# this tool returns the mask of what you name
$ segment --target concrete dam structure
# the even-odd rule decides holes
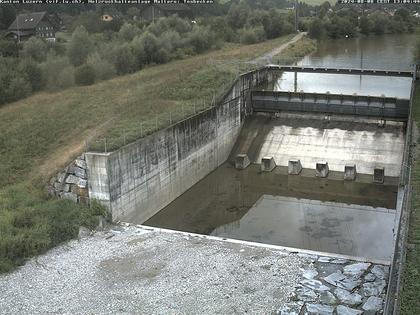
[[[409,176],[411,131],[411,104],[416,72],[345,69],[326,69],[268,66],[240,76],[218,105],[116,151],[108,153],[86,152],[87,173],[90,198],[99,200],[110,209],[113,220],[154,227],[285,247],[293,251],[311,251],[391,266],[385,309],[392,309],[397,285],[400,276],[398,263],[403,254],[406,229],[403,223],[407,218],[407,201],[409,197]],[[411,95],[400,97],[295,92],[267,90],[268,83],[273,82],[284,71],[309,72],[327,76],[338,73],[351,75],[393,76],[407,78]]]

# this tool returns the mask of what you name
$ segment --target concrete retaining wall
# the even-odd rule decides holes
[[[86,160],[88,168],[89,190],[90,198],[99,200],[110,208],[113,220],[122,220],[138,223],[143,223],[227,160],[239,133],[247,111],[251,106],[246,102],[249,98],[249,89],[263,81],[269,80],[273,74],[265,69],[255,71],[245,74],[238,78],[219,105],[140,140],[124,147],[118,151],[106,154],[100,153],[86,153]]]

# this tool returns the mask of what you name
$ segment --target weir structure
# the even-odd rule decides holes
[[[307,68],[270,65],[241,75],[217,105],[194,116],[128,145],[115,152],[103,153],[89,152],[85,154],[90,199],[97,199],[108,207],[114,220],[250,241],[266,242],[300,251],[308,250],[327,253],[360,261],[391,266],[383,312],[391,314],[398,309],[398,291],[404,254],[409,209],[412,130],[411,110],[414,86],[418,72],[353,69]],[[274,81],[283,71],[308,73],[411,77],[411,94],[406,99],[360,95],[347,95],[263,90],[263,84]],[[233,193],[241,199],[222,211],[234,213],[228,218],[210,214],[216,195]],[[269,216],[269,220],[258,227],[267,227],[271,232],[254,238],[249,233],[261,216]],[[217,197],[219,203],[231,203],[234,198]],[[213,196],[209,189],[215,183],[221,187]],[[211,223],[201,229],[196,226],[207,220]],[[184,213],[182,208],[192,208]],[[199,212],[204,215],[197,219]]]

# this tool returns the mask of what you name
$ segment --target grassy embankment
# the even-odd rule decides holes
[[[275,56],[274,60],[279,64],[292,64],[297,61],[298,61],[305,56],[309,55],[314,52],[315,52],[317,48],[317,44],[316,40],[311,39],[308,37],[304,37],[295,43],[291,44],[288,49],[279,55]]]
[[[169,123],[169,112],[173,122],[181,119],[199,107],[210,106],[214,93],[230,83],[239,70],[243,70],[243,61],[252,59],[288,41],[294,35],[290,35],[255,45],[243,46],[231,44],[225,46],[220,50],[158,66],[152,66],[131,75],[116,78],[87,87],[75,87],[57,93],[41,92],[28,98],[0,107],[0,272],[10,270],[23,262],[25,258],[41,253],[59,243],[77,236],[78,226],[92,224],[92,216],[101,213],[102,209],[98,207],[83,208],[66,201],[49,199],[45,192],[45,186],[48,179],[84,150],[86,140],[93,136],[97,139],[108,138],[108,148],[115,148],[135,139]],[[158,126],[154,125],[158,114]]]
[[[409,247],[407,251],[406,263],[404,268],[403,289],[401,296],[401,314],[405,315],[420,314],[420,139],[417,139],[416,154],[412,169],[412,200],[408,241]],[[414,108],[413,109],[413,118],[416,124],[418,130],[420,130],[420,87],[418,84],[416,88]]]

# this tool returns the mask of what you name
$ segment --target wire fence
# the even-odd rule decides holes
[[[160,113],[152,114],[148,114],[139,118],[138,122],[132,121],[124,126],[118,119],[114,119],[106,124],[113,126],[104,133],[95,132],[89,137],[85,144],[85,151],[106,153],[114,151],[128,144],[145,137],[159,130],[164,129],[186,119],[190,118],[214,107],[218,104],[220,104],[241,74],[254,71],[271,63],[284,64],[282,65],[295,64],[302,58],[274,58],[271,60],[260,60],[257,62],[244,62],[240,60],[235,60],[223,61],[211,59],[207,61],[207,65],[213,67],[223,75],[222,85],[198,100],[184,102]]]
[[[86,141],[85,146],[86,152],[98,152],[105,153],[114,151],[128,144],[145,137],[157,131],[171,126],[181,121],[192,117],[213,108],[222,102],[226,95],[231,90],[232,86],[242,73],[254,70],[260,66],[258,65],[247,64],[239,61],[222,62],[215,60],[209,60],[208,64],[221,69],[230,69],[230,74],[224,74],[224,78],[222,86],[205,97],[201,97],[201,99],[196,101],[184,102],[179,105],[160,113],[147,115],[140,118],[138,123],[132,122],[128,126],[118,126],[119,122],[115,119],[107,123],[112,126],[104,136],[99,135],[97,131]]]

